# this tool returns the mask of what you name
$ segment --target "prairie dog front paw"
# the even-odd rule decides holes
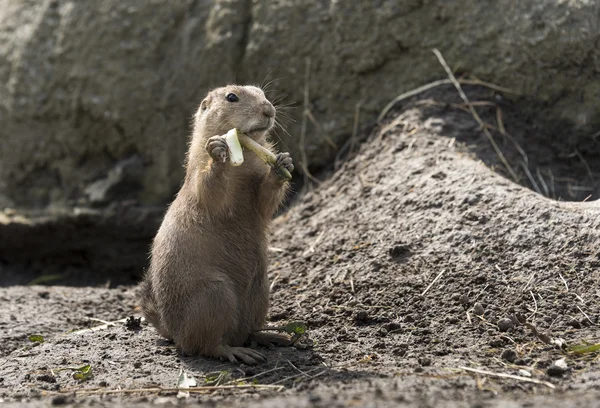
[[[225,140],[222,136],[214,136],[207,140],[206,149],[209,154],[216,162],[220,162],[225,163],[229,157],[229,153],[227,144]]]

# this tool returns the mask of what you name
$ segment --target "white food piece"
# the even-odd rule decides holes
[[[230,163],[233,166],[240,166],[244,162],[244,158],[242,148],[238,138],[237,129],[234,128],[227,132],[225,136],[225,140],[229,149]]]

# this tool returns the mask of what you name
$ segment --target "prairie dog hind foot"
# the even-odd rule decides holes
[[[271,333],[262,331],[258,331],[250,334],[249,340],[253,341],[259,345],[265,347],[272,348],[276,346],[283,346],[283,347],[291,345],[291,338],[286,335],[275,333]]]
[[[239,347],[233,347],[224,345],[220,345],[214,352],[214,356],[223,359],[228,359],[232,363],[237,363],[239,358],[243,363],[250,365],[255,365],[261,362],[265,362],[267,361],[266,357],[262,354],[256,351],[249,348]]]

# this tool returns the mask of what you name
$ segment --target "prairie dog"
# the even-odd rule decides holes
[[[262,345],[285,344],[289,341],[285,336],[257,331],[263,328],[269,304],[269,287],[267,275],[267,247],[270,222],[290,186],[279,178],[274,170],[251,152],[245,150],[243,165],[236,167],[229,164],[227,146],[222,136],[235,127],[272,151],[274,147],[266,139],[275,122],[276,110],[259,87],[230,85],[210,91],[195,113],[193,133],[186,159],[186,173],[184,183],[168,210],[152,244],[150,266],[141,285],[141,302],[143,314],[162,336],[171,339],[183,354],[216,357],[253,364],[266,359],[260,352],[242,346],[250,339]],[[277,165],[292,171],[294,167],[289,153],[278,153]]]

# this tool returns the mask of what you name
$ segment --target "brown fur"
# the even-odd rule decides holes
[[[207,150],[211,137],[224,134],[235,126],[269,149],[274,149],[266,138],[274,120],[275,110],[258,87],[232,85],[212,90],[202,102],[195,116],[194,130],[186,160],[186,174],[184,183],[168,210],[152,245],[150,267],[141,285],[141,301],[144,315],[157,329],[162,336],[172,339],[184,354],[224,357],[234,361],[236,357],[250,363],[261,358],[260,354],[242,347],[252,333],[263,327],[268,309],[267,248],[269,224],[288,189],[288,184],[281,181],[271,169],[252,152],[244,151],[244,162],[239,168],[212,158]],[[227,93],[235,93],[240,101],[233,103],[226,100]]]

